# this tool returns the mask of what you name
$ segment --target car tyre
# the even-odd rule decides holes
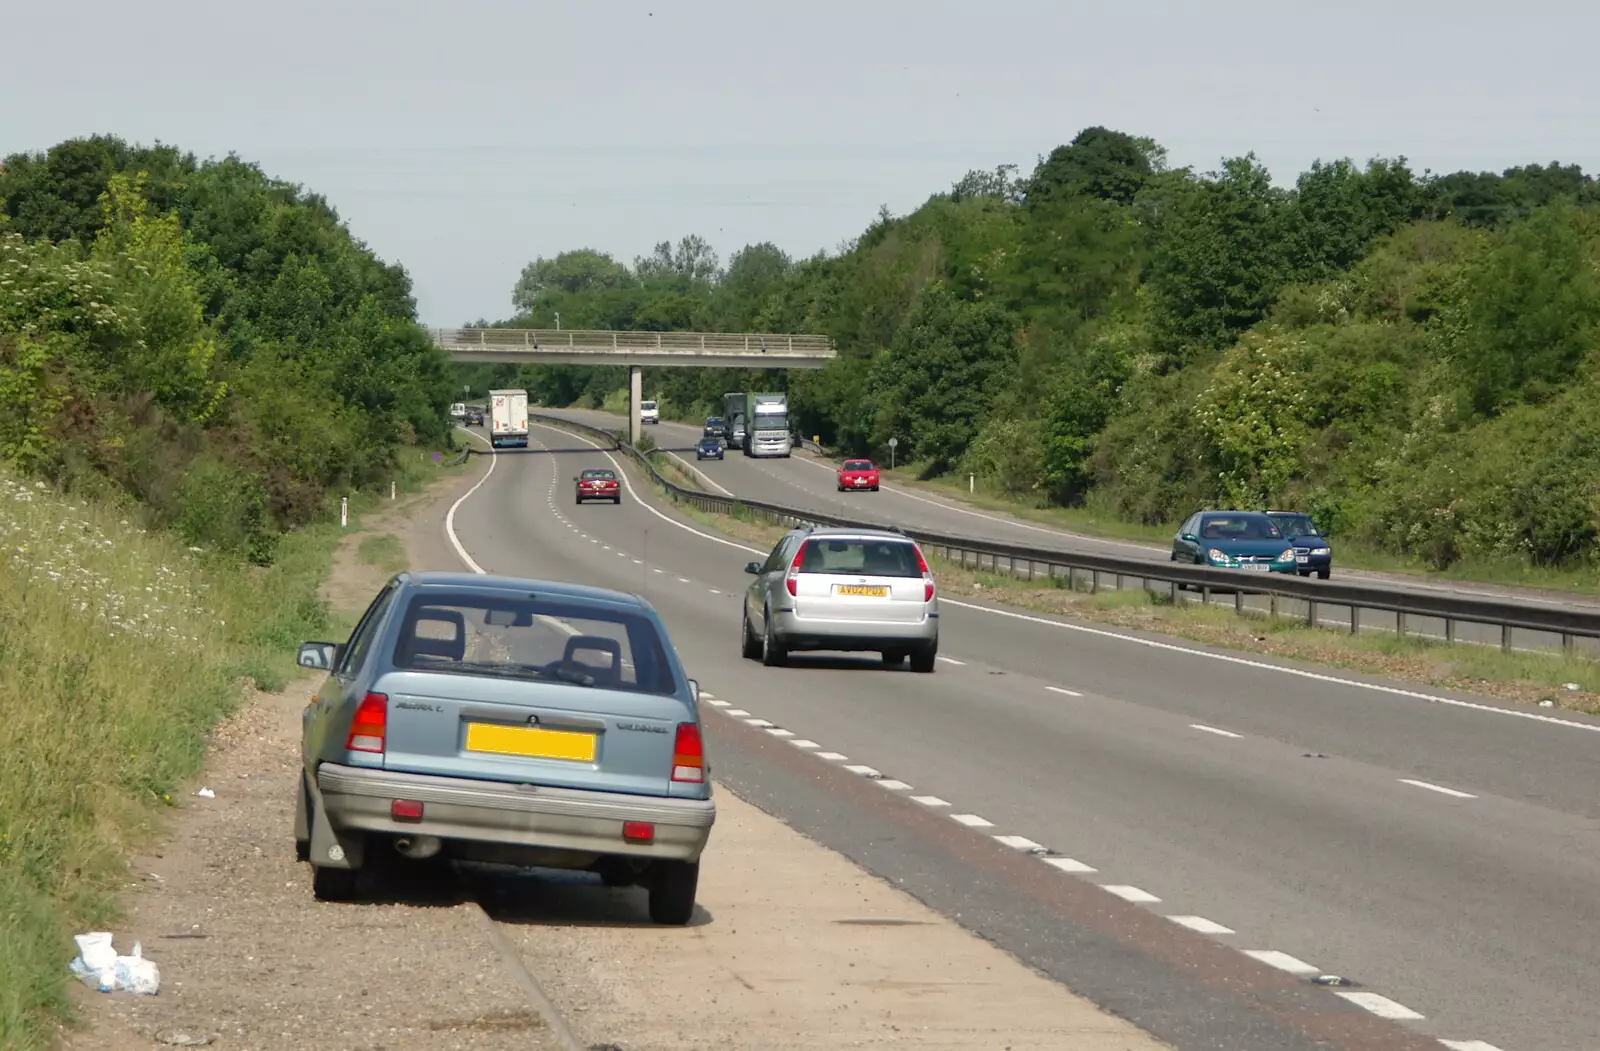
[[[755,638],[746,611],[742,618],[742,625],[741,654],[744,659],[754,660],[762,657],[763,653],[762,643]]]
[[[1329,568],[1325,568],[1317,570],[1317,575],[1319,579],[1325,580],[1329,579],[1331,572],[1331,567]]]
[[[930,673],[934,671],[937,652],[937,643],[917,649],[911,653],[911,668],[914,673]]]
[[[614,505],[620,505],[621,497],[619,493],[613,500]]]
[[[657,924],[684,926],[692,919],[697,891],[699,862],[661,861],[656,863],[656,868],[649,886],[648,907],[651,920]]]
[[[875,485],[871,487],[871,491],[875,492],[879,491],[879,485]]]
[[[897,668],[901,666],[907,657],[906,653],[902,651],[883,651],[881,655],[884,667],[889,668]]]
[[[313,865],[313,896],[320,901],[339,902],[348,901],[354,897],[356,892],[357,874],[356,870],[317,866]]]
[[[770,612],[766,619],[767,623],[767,629],[762,641],[762,662],[765,666],[772,667],[782,666],[786,662],[788,654],[787,649],[772,626]]]

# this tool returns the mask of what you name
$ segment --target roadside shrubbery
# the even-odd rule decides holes
[[[240,699],[247,679],[278,689],[293,671],[291,641],[324,635],[328,616],[317,595],[333,535],[325,526],[287,536],[274,566],[252,567],[227,556],[202,553],[165,531],[148,527],[140,514],[60,496],[42,483],[0,473],[0,725],[5,725],[7,746],[0,754],[0,933],[0,1046],[23,1049],[48,1047],[54,1020],[69,1011],[65,968],[73,934],[115,919],[113,891],[125,881],[124,851],[147,835],[156,810],[172,803],[182,781],[201,766],[206,732]]]
[[[71,491],[132,494],[190,542],[268,563],[284,530],[313,523],[339,494],[390,481],[397,450],[412,442],[448,445],[446,360],[416,324],[408,279],[353,238],[324,201],[234,158],[204,164],[167,147],[144,149],[99,136],[65,143],[43,154],[9,156],[0,170],[0,460]]]

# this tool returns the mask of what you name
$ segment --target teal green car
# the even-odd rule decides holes
[[[1269,516],[1261,512],[1201,511],[1191,516],[1180,528],[1172,543],[1171,560],[1251,572],[1297,573],[1299,568],[1293,543]]]

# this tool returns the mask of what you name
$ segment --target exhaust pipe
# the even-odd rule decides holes
[[[414,837],[407,836],[397,838],[394,842],[394,846],[397,852],[406,857],[413,860],[425,860],[438,854],[442,846],[442,842],[439,838],[431,836],[420,836]]]

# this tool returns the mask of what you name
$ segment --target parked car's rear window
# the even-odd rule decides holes
[[[675,680],[665,657],[666,645],[650,619],[623,611],[601,610],[537,598],[523,599],[463,592],[415,595],[408,603],[392,662],[398,669],[574,683],[627,691],[669,695],[675,692]]]
[[[859,538],[811,538],[804,546],[799,567],[800,572],[851,574],[899,577],[920,577],[922,573],[912,544],[905,541],[882,540]]]

